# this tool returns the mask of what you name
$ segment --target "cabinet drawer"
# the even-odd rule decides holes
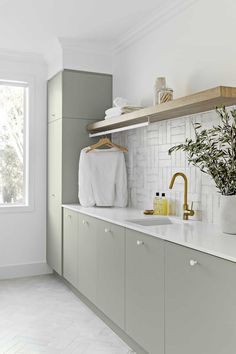
[[[97,223],[97,258],[98,266],[97,270],[98,274],[97,289],[97,306],[115,323],[124,330],[124,292],[125,252],[125,232],[124,228],[119,226],[98,220]]]
[[[53,197],[49,197],[48,202],[48,207],[47,230],[47,261],[50,267],[58,273],[58,274],[62,275],[62,213],[61,204]]]
[[[48,193],[49,197],[53,197],[59,202],[61,202],[62,178],[62,125],[61,120],[57,120],[48,124]]]
[[[57,119],[62,118],[62,73],[58,74],[48,81],[48,121],[51,122]]]
[[[97,299],[96,288],[97,290],[97,249],[96,224],[94,218],[81,214],[79,216],[79,232],[78,255],[78,288],[80,292],[84,295],[92,302],[96,305]]]
[[[64,209],[63,230],[63,275],[65,279],[69,281],[72,285],[77,286],[77,259],[78,259],[77,255],[78,243],[78,222],[79,217],[78,213],[68,209]]]
[[[197,354],[201,353],[208,354],[232,354],[235,352],[236,342],[236,264],[187,248],[166,242],[165,249],[166,254],[165,269],[166,278],[165,283],[166,294],[165,301],[165,311],[166,317],[165,321],[166,329],[166,354]]]
[[[151,354],[164,354],[164,249],[163,242],[156,238],[131,230],[126,230],[126,332],[138,343]]]

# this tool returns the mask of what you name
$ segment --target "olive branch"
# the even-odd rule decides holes
[[[195,134],[195,140],[187,138],[183,144],[180,144],[169,149],[169,155],[176,151],[181,150],[187,152],[187,158],[189,163],[199,168],[202,172],[211,176],[215,183],[217,188],[222,195],[236,195],[236,109],[232,110],[228,112],[225,107],[215,109],[220,118],[220,124],[209,129],[202,129],[202,125],[199,123],[193,123]]]

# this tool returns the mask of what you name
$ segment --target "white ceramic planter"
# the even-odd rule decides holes
[[[221,198],[220,212],[220,216],[221,228],[222,232],[230,234],[236,234],[236,195],[230,196],[226,196],[222,195]]]

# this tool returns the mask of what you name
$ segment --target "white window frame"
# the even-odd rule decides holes
[[[30,76],[8,75],[0,73],[0,84],[27,87],[27,93],[25,102],[26,108],[25,106],[24,128],[24,182],[25,204],[16,204],[0,205],[0,214],[5,213],[13,213],[32,212],[34,209],[34,190],[33,167],[34,145],[33,143],[34,139],[34,119],[35,115],[34,104],[34,93],[35,87],[34,78]]]

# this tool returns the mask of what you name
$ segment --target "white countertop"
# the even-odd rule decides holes
[[[147,234],[151,236],[155,237],[181,245],[200,251],[225,259],[231,261],[236,262],[236,235],[230,235],[220,232],[219,226],[204,223],[197,221],[184,221],[176,217],[168,217],[172,222],[172,224],[155,226],[144,226],[132,223],[128,220],[141,219],[148,219],[159,218],[158,216],[150,215],[144,215],[143,211],[129,208],[108,208],[94,207],[86,208],[76,204],[65,204],[63,207],[112,223]]]

